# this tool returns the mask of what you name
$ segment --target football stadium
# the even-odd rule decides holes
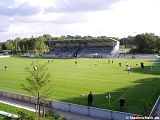
[[[159,74],[158,67],[154,68],[155,64],[152,59],[157,57],[154,55],[136,55],[128,54],[126,55],[118,53],[119,49],[119,41],[112,38],[105,39],[69,39],[61,41],[46,41],[46,45],[55,46],[48,52],[43,54],[39,57],[33,57],[33,55],[17,57],[6,57],[0,59],[0,72],[1,80],[0,89],[3,90],[16,93],[30,95],[32,95],[22,89],[22,83],[23,85],[28,74],[26,68],[30,66],[32,62],[37,60],[41,63],[47,63],[47,65],[50,76],[52,91],[52,95],[48,99],[52,100],[56,100],[68,103],[82,105],[87,107],[87,97],[90,91],[94,97],[92,108],[93,107],[118,111],[120,111],[119,104],[119,100],[121,97],[125,98],[125,105],[124,112],[142,115],[149,115],[159,95],[160,87]],[[129,73],[127,69],[126,62],[131,68]],[[144,69],[141,68],[141,62],[145,65]],[[4,68],[5,65],[8,68]],[[156,64],[159,62],[157,60]]]
[[[0,120],[160,120],[160,19],[159,15],[160,7],[160,0],[0,0]]]

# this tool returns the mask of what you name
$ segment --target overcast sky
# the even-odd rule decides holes
[[[103,35],[117,37],[122,38],[120,37],[125,37],[129,35],[135,35],[139,33],[151,32],[157,34],[155,35],[160,35],[160,4],[160,0],[0,0],[0,41],[4,41],[8,39],[14,39],[17,37],[26,37],[37,36],[45,34],[49,34],[53,36],[68,35],[66,34],[73,35],[80,35],[84,36],[85,35],[98,36]]]

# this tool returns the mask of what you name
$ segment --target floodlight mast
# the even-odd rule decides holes
[[[16,50],[16,55],[18,55],[17,46],[17,34],[15,34],[16,38],[15,36],[15,40],[16,46],[15,44]]]

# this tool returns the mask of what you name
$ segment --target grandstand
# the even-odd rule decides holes
[[[46,43],[50,46],[52,46],[52,50],[49,52],[42,55],[42,57],[46,57],[63,58],[98,58],[107,58],[112,56],[116,53],[119,48],[119,41],[116,40],[112,38],[90,38],[86,39],[70,39],[62,40],[56,41],[58,40],[50,41],[46,41]]]

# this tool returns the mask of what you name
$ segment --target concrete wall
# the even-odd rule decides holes
[[[107,120],[126,120],[126,117],[129,116],[133,116],[133,114],[129,113],[122,112],[109,110],[105,109],[103,109],[92,107],[85,106],[73,104],[59,101],[53,101],[45,100],[45,104],[48,106],[53,107],[51,108],[55,109],[71,112],[84,115],[95,117]],[[11,99],[15,99],[21,101],[32,103],[34,104],[36,102],[36,98],[32,96],[29,96],[15,93],[4,91],[0,91],[0,97],[6,97]]]
[[[52,104],[52,108],[62,110],[71,112],[80,114],[85,115],[86,115],[99,118],[107,120],[125,120],[127,117],[134,116],[134,114],[122,112],[109,110],[103,109],[92,107],[77,105],[63,102],[57,101],[52,101],[51,106]]]
[[[11,92],[3,91],[0,90],[0,97],[4,97],[17,100],[30,103],[35,104],[37,100],[37,98],[32,96],[22,95],[24,94],[19,94]],[[51,102],[52,101],[46,100],[44,102],[46,106],[47,106],[51,107]]]

